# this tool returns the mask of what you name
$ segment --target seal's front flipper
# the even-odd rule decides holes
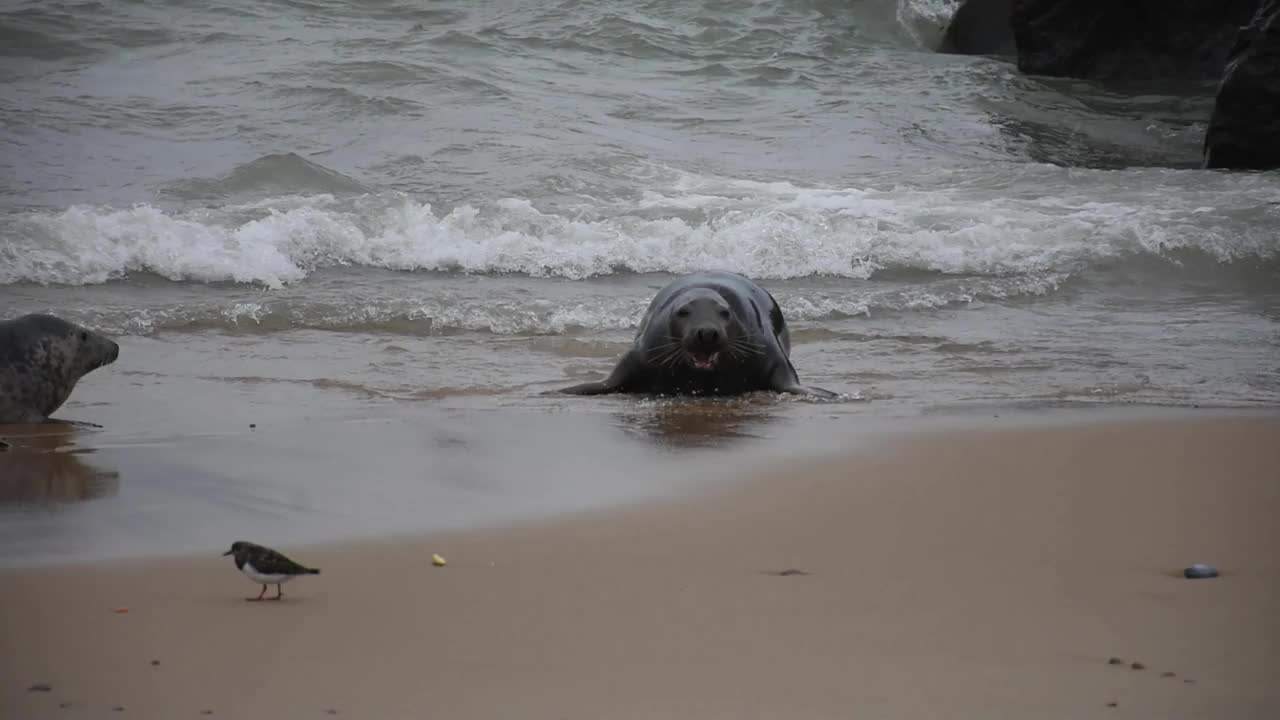
[[[834,399],[839,397],[839,395],[821,388],[800,385],[799,383],[791,383],[782,386],[773,388],[774,392],[784,393],[823,399]]]
[[[827,399],[832,399],[840,397],[836,394],[821,388],[804,386],[800,384],[793,367],[788,363],[777,365],[770,377],[770,389],[776,392]]]
[[[100,429],[104,426],[95,423],[84,421],[66,420],[54,418],[45,418],[42,422],[42,424],[59,424],[98,429]]]
[[[614,387],[609,385],[605,382],[598,381],[585,383],[560,389],[552,392],[563,394],[582,395],[596,395],[613,393],[619,391]]]
[[[836,399],[840,395],[818,387],[809,387],[796,385],[785,390],[785,392],[824,399]]]
[[[585,383],[562,389],[558,392],[567,394],[584,395],[596,395],[627,392],[629,390],[634,390],[642,379],[642,370],[643,364],[633,351],[624,355],[607,378],[602,381]]]

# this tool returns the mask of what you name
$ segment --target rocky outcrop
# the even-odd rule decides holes
[[[1242,30],[1231,51],[1217,95],[1204,144],[1204,163],[1207,168],[1267,169],[1280,168],[1280,0],[1263,0],[1249,25]]]
[[[944,53],[979,55],[1016,55],[1017,51],[1012,26],[1010,21],[1014,0],[964,0],[951,18],[939,50]]]
[[[1280,0],[962,0],[939,48],[941,52],[988,55],[1016,55],[1018,67],[1025,74],[1116,81],[1139,93],[1182,81],[1198,86],[1217,82],[1218,92],[1203,146],[1204,168],[1280,169]]]
[[[1020,70],[1028,74],[1082,78],[1141,80],[1183,78],[1193,80],[1218,80],[1240,27],[1251,20],[1260,0],[1013,0],[1011,19]]]

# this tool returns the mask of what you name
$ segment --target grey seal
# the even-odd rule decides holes
[[[606,379],[563,388],[557,392],[580,395],[594,395],[611,393],[727,396],[756,391],[770,391],[826,398],[837,398],[836,394],[821,388],[802,386],[789,357],[790,343],[788,327],[780,307],[768,291],[743,275],[722,271],[705,271],[679,276],[655,294],[642,319],[631,349],[623,356]]]
[[[93,331],[55,316],[46,314],[30,314],[0,322],[0,424],[68,423],[49,417],[66,401],[80,379],[91,371],[114,362],[120,353],[117,343]]]

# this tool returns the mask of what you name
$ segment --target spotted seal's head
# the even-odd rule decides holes
[[[29,367],[41,367],[67,385],[73,385],[82,377],[92,371],[116,361],[119,355],[119,345],[109,338],[76,324],[52,315],[42,314],[31,314],[18,319],[17,323],[26,348],[25,364]]]
[[[744,331],[732,308],[720,294],[708,288],[693,288],[678,297],[671,308],[669,336],[679,347],[678,359],[696,370],[712,371],[719,367],[726,355],[738,355],[744,338]]]
[[[76,324],[51,315],[40,314],[27,316],[27,320],[49,341],[45,348],[46,353],[76,380],[92,371],[115,362],[119,355],[119,347],[116,342],[98,333]]]
[[[30,314],[11,320],[0,321],[0,424],[44,422],[65,402],[83,376],[118,359],[120,349],[115,342],[95,332],[52,315]]]

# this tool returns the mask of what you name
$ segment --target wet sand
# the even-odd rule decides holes
[[[218,554],[4,571],[0,623],[0,716],[8,718],[140,717],[309,718],[540,718],[1270,718],[1280,715],[1280,686],[1273,682],[1280,652],[1280,443],[1280,417],[1185,417],[900,433],[842,459],[800,461],[801,453],[778,452],[745,478],[681,500],[659,499],[500,529],[468,529],[368,543],[279,548],[324,572],[287,585],[282,603],[246,603],[258,591]],[[1221,578],[1190,581],[1176,574],[1192,562],[1212,562],[1224,571]],[[448,558],[447,567],[432,567],[433,552]]]

